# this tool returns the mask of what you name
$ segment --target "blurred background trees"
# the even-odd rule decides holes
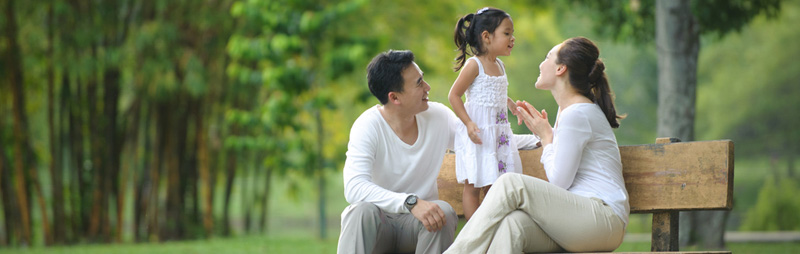
[[[262,233],[285,229],[267,222],[303,215],[320,238],[334,238],[343,204],[340,173],[352,121],[366,108],[376,103],[366,87],[364,68],[373,55],[389,49],[411,49],[432,88],[429,98],[443,103],[457,74],[451,70],[455,53],[451,35],[458,17],[484,7],[479,1],[251,0],[207,0],[38,1],[0,0],[0,207],[0,246],[97,242],[161,241]],[[800,5],[795,1],[777,2],[741,0],[708,7],[716,2],[692,1],[691,9],[700,27],[696,68],[696,106],[679,104],[697,112],[686,128],[697,129],[686,140],[732,139],[736,143],[737,180],[764,173],[775,180],[736,183],[736,207],[728,220],[729,230],[796,230],[799,226],[771,222],[796,215],[797,203],[779,194],[798,189],[795,161],[800,150],[797,112],[799,108],[800,49],[797,45]],[[556,113],[556,105],[549,94],[533,87],[543,55],[554,45],[572,36],[587,36],[599,44],[620,112],[629,114],[616,133],[621,145],[652,143],[659,132],[659,53],[655,43],[656,1],[575,1],[552,3],[541,1],[498,1],[492,5],[510,12],[515,25],[516,46],[511,56],[505,58],[510,83],[509,94]],[[301,209],[291,208],[295,202],[309,203]],[[528,132],[521,126],[512,127],[519,133]]]

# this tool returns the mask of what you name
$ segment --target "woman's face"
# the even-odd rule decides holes
[[[556,59],[557,61],[557,53],[560,48],[561,44],[558,44],[551,49],[547,54],[546,57],[539,66],[540,74],[536,81],[535,86],[537,89],[548,90],[552,88],[555,83],[555,80],[557,68]]]

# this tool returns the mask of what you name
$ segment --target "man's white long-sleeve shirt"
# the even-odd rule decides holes
[[[418,137],[411,146],[400,139],[381,115],[377,105],[364,112],[354,123],[351,130],[343,173],[345,198],[350,204],[361,201],[369,202],[390,213],[408,213],[403,201],[412,193],[424,200],[438,200],[437,178],[446,150],[453,148],[454,136],[453,129],[458,119],[450,109],[439,103],[429,102],[429,109],[416,115]]]
[[[345,198],[350,203],[369,202],[390,213],[408,213],[403,201],[412,193],[424,200],[439,200],[438,193],[437,179],[446,150],[453,149],[455,128],[460,121],[450,109],[441,103],[429,102],[429,109],[416,115],[418,137],[413,146],[403,142],[394,132],[378,110],[378,105],[371,107],[356,119],[351,129],[343,173]],[[532,149],[539,140],[532,135],[516,135],[518,148]]]

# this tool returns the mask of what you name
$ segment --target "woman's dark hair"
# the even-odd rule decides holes
[[[590,40],[583,37],[573,37],[563,42],[557,53],[557,64],[565,64],[569,73],[569,81],[574,89],[600,106],[612,128],[619,128],[619,123],[617,119],[624,119],[625,116],[617,115],[613,100],[614,96],[612,92],[606,75],[604,71],[605,67],[603,61],[599,59],[599,48]]]
[[[454,35],[454,41],[457,48],[458,54],[454,61],[456,61],[454,69],[456,71],[460,70],[465,64],[468,55],[480,55],[486,52],[482,44],[481,35],[484,30],[492,34],[505,18],[510,18],[510,15],[504,11],[496,8],[485,7],[477,11],[475,14],[471,13],[460,18],[456,25]]]
[[[381,53],[374,57],[367,67],[367,79],[370,92],[384,105],[388,102],[388,92],[402,92],[404,80],[402,74],[403,70],[411,65],[414,60],[414,54],[408,50],[390,50]]]

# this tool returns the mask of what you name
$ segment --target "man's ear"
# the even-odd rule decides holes
[[[400,102],[398,94],[395,92],[389,92],[388,95],[388,102],[394,104],[400,104]]]

